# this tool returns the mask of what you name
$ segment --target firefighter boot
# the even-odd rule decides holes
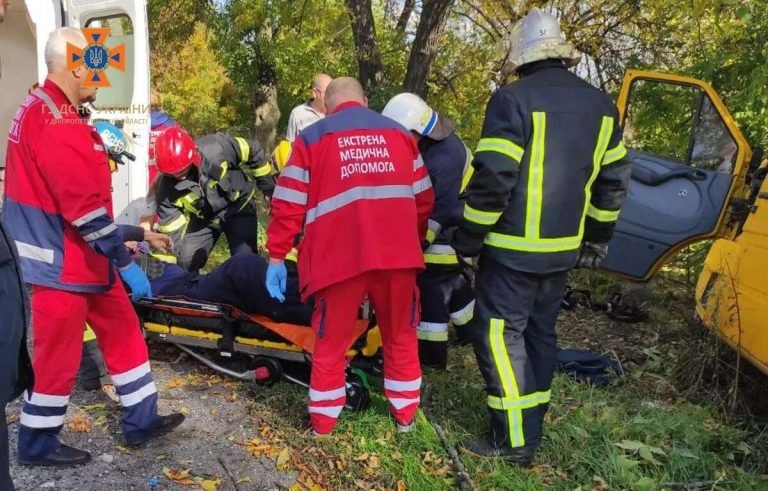
[[[478,440],[465,442],[462,445],[466,451],[478,456],[491,458],[495,457],[504,459],[522,468],[528,468],[532,466],[537,448],[536,446],[528,445],[520,447],[510,447],[506,445],[497,446],[487,438],[484,437]]]

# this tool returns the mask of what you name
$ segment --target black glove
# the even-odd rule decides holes
[[[579,256],[577,262],[577,268],[598,269],[600,265],[607,255],[608,244],[603,242],[597,243],[584,241],[579,252]]]
[[[461,256],[469,258],[479,256],[480,253],[483,246],[484,236],[471,234],[459,226],[455,231],[450,239],[450,243],[454,250]]]

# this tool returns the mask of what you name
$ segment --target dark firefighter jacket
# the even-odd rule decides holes
[[[626,197],[631,170],[622,136],[617,109],[608,96],[565,69],[559,61],[547,60],[524,67],[520,79],[496,91],[488,103],[481,138],[475,153],[473,178],[468,187],[465,207],[458,237],[470,237],[484,242],[481,254],[516,270],[534,273],[546,273],[566,270],[575,266],[582,241],[607,242],[610,238],[621,207]]]
[[[435,204],[428,222],[427,240],[429,244],[425,251],[425,263],[429,266],[456,266],[458,263],[455,250],[450,246],[452,231],[460,221],[464,203],[462,195],[473,172],[471,165],[472,153],[455,133],[451,133],[443,140],[436,140],[426,137],[420,140],[418,146],[427,169],[435,192]]]
[[[197,141],[198,148],[202,156],[202,161],[199,169],[195,168],[185,179],[179,180],[164,174],[160,179],[157,192],[159,231],[170,235],[176,244],[181,239],[192,216],[208,222],[212,226],[219,226],[221,221],[241,212],[251,205],[257,189],[270,197],[275,186],[272,169],[259,143],[220,133],[202,136]]]

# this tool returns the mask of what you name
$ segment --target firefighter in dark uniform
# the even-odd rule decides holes
[[[388,103],[381,113],[409,129],[416,140],[435,192],[435,204],[428,223],[427,241],[424,245],[426,270],[418,276],[418,284],[421,294],[421,318],[417,331],[419,342],[419,357],[422,365],[445,370],[447,364],[448,330],[449,324],[454,324],[459,339],[464,337],[464,328],[472,318],[474,306],[474,293],[471,285],[462,273],[455,250],[450,246],[450,239],[462,214],[463,201],[461,197],[472,174],[471,153],[455,132],[455,124],[451,119],[439,114],[417,95],[407,92],[396,95]]]
[[[159,135],[155,144],[156,163],[161,176],[157,188],[156,202],[159,222],[158,231],[167,234],[172,238],[179,265],[191,272],[196,272],[206,264],[209,254],[222,232],[226,235],[231,255],[244,251],[257,251],[257,219],[254,199],[258,189],[268,198],[275,187],[272,167],[258,143],[220,133],[203,136],[195,141],[182,129],[173,126]]]
[[[18,261],[18,255],[13,239],[8,235],[0,220],[0,311],[4,317],[0,330],[0,489],[11,491],[15,489],[9,473],[9,450],[5,411],[6,405],[32,386],[32,369],[27,349],[26,331],[30,316],[29,304]]]
[[[566,70],[577,63],[581,55],[562,37],[556,18],[535,8],[512,28],[509,63],[520,79],[497,90],[488,103],[481,137],[473,160],[474,176],[469,184],[463,218],[451,244],[461,254],[480,257],[476,283],[476,305],[472,323],[475,351],[486,388],[491,430],[486,438],[464,444],[466,450],[477,455],[503,457],[520,466],[531,466],[542,435],[544,417],[548,408],[556,351],[555,325],[569,270],[575,266],[597,268],[606,254],[608,242],[626,196],[631,171],[616,107],[608,96]]]

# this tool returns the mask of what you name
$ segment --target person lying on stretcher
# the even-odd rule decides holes
[[[136,254],[135,259],[148,276],[154,297],[169,297],[182,296],[191,300],[230,305],[247,313],[264,315],[275,321],[310,326],[313,306],[301,302],[298,289],[298,276],[295,267],[289,268],[284,302],[279,302],[270,296],[265,285],[266,272],[268,264],[264,258],[248,250],[234,255],[207,274],[190,273],[175,263],[175,256],[158,253],[149,253],[144,243],[126,243]]]

